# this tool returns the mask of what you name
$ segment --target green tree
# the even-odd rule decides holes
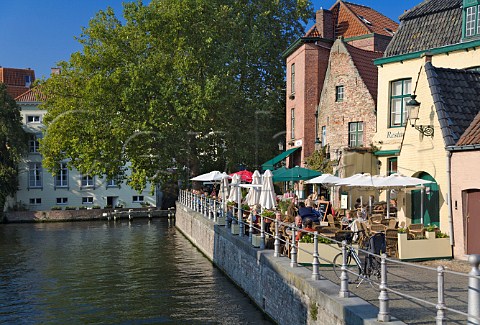
[[[20,109],[15,100],[7,93],[5,84],[0,83],[0,220],[3,220],[3,210],[7,197],[14,195],[18,188],[18,165],[21,160],[22,155],[26,153],[27,145],[27,137],[23,130],[20,112]]]
[[[327,156],[326,150],[327,146],[325,146],[318,150],[315,150],[310,156],[305,159],[307,166],[311,169],[317,170],[323,173],[333,174],[333,167],[334,161],[330,160]]]
[[[112,9],[98,12],[78,39],[83,46],[83,51],[72,54],[69,61],[60,63],[61,73],[44,81],[42,89],[48,98],[44,105],[48,112],[45,118],[48,130],[41,144],[45,167],[54,173],[60,161],[67,160],[69,166],[93,175],[124,176],[124,166],[128,163],[132,174],[127,179],[132,186],[139,189],[145,186],[147,180],[154,183],[177,177],[185,167],[193,174],[214,169],[230,169],[241,164],[252,168],[274,155],[277,141],[274,136],[284,130],[284,63],[280,54],[302,33],[305,22],[313,14],[310,1],[272,0],[181,0],[173,1],[153,0],[145,7],[141,1],[124,4],[123,21],[116,17]]]

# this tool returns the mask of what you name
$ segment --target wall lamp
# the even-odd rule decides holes
[[[411,126],[418,130],[422,135],[426,136],[433,137],[434,133],[434,129],[432,125],[416,125],[417,119],[418,121],[419,110],[421,103],[416,100],[416,95],[412,93],[411,97],[411,101],[410,99],[406,104],[406,105],[408,112],[408,118],[410,121]]]
[[[418,121],[419,110],[421,103],[416,100],[416,91],[423,66],[421,66],[418,74],[414,90],[410,100],[405,104],[408,114],[408,118],[410,121],[411,126],[418,130],[421,134],[425,136],[429,136],[433,138],[434,133],[434,129],[432,125],[416,125],[417,119]]]

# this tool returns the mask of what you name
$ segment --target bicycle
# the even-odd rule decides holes
[[[376,255],[386,251],[386,245],[385,234],[381,233],[377,233],[368,237],[364,235],[365,231],[363,229],[358,231],[340,231],[336,233],[335,238],[338,242],[339,247],[341,247],[341,241],[347,240],[346,259],[347,272],[349,273],[349,282],[353,283],[357,282],[361,277],[362,280],[358,283],[357,287],[366,279],[370,279],[373,275],[378,280],[380,280],[381,274],[381,260]],[[343,258],[343,254],[339,253],[334,257],[333,264],[333,270],[336,276],[340,279],[342,271]],[[360,235],[359,248],[361,250],[360,254],[364,256],[363,262],[355,249],[352,245],[352,240],[355,234]],[[368,251],[366,253],[362,251]]]

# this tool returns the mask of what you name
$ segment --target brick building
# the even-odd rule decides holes
[[[373,156],[363,159],[360,165],[347,169],[339,167],[350,165],[356,158],[349,162],[339,161],[344,158],[343,149],[362,149],[360,154],[366,153],[365,147],[370,145],[376,127],[375,123],[377,76],[377,70],[373,63],[373,59],[381,57],[398,26],[395,22],[374,10],[368,7],[339,0],[329,10],[319,9],[316,14],[316,22],[308,32],[285,51],[287,77],[286,122],[286,136],[287,150],[299,148],[291,151],[289,166],[305,166],[305,159],[322,146],[329,148],[332,159],[338,159],[338,172],[340,176],[348,176],[357,172],[372,172],[372,168],[376,169]]]

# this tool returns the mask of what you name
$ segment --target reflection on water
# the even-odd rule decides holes
[[[0,307],[0,323],[21,324],[55,323],[60,324],[86,323],[119,324],[272,324],[248,299],[186,239],[163,219],[149,220],[126,221],[63,223],[23,224],[0,225]]]

